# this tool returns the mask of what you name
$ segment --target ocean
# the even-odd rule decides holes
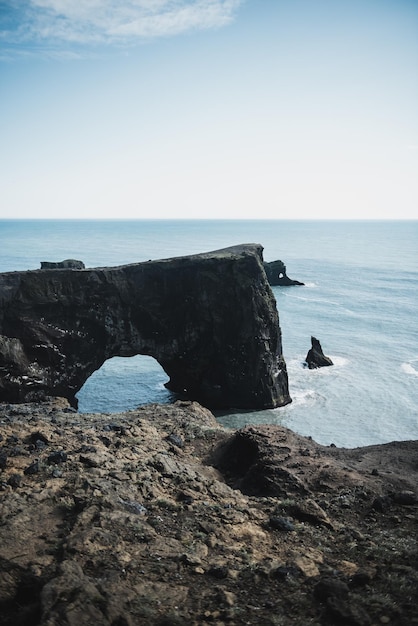
[[[282,260],[286,264],[289,277],[305,282],[305,286],[273,287],[279,314],[292,403],[285,407],[262,411],[217,413],[217,419],[225,426],[237,428],[249,423],[281,424],[322,444],[353,447],[399,440],[418,439],[418,221],[154,220],[121,221],[111,220],[0,220],[0,271],[38,269],[41,261],[56,261],[70,258],[81,259],[87,267],[111,266],[204,252],[242,243],[259,243],[264,246],[264,261]],[[78,394],[80,412],[114,413],[152,402],[172,402],[174,396],[163,387],[168,377],[152,357],[139,356],[127,359],[116,357],[108,361],[90,377]],[[314,370],[307,369],[303,363],[310,346],[311,334],[319,339],[325,354],[333,360],[335,366]]]

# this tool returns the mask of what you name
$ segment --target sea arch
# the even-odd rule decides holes
[[[262,247],[255,243],[203,254],[109,268],[79,269],[52,269],[0,274],[0,401],[19,402],[42,399],[47,396],[63,396],[76,406],[76,394],[85,382],[107,359],[117,356],[149,355],[156,359],[169,377],[167,387],[211,408],[269,408],[290,403],[286,367],[282,352],[281,335],[276,304],[263,267]]]
[[[178,396],[167,389],[165,385],[169,380],[167,375],[157,361],[151,356],[138,355],[131,357],[113,357],[107,361],[87,379],[76,395],[79,413],[113,413],[126,411],[150,403],[166,403],[173,402]]]

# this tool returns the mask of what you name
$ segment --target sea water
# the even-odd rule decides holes
[[[71,258],[81,259],[87,267],[109,266],[198,253],[243,243],[262,243],[265,261],[280,259],[287,265],[288,276],[304,282],[305,286],[273,287],[278,307],[292,403],[285,407],[262,411],[234,411],[216,415],[221,424],[236,428],[249,423],[274,423],[286,426],[321,443],[352,447],[396,440],[418,439],[418,333],[417,322],[418,288],[418,222],[358,221],[140,220],[136,221],[44,220],[0,220],[0,271],[38,269],[41,261],[55,261]],[[156,361],[149,357],[140,356],[127,359],[114,357],[92,375],[78,394],[80,412],[118,412],[151,402],[171,402],[175,398],[164,386],[167,376]],[[303,366],[312,334],[319,339],[325,352],[335,362],[333,367],[310,370]]]

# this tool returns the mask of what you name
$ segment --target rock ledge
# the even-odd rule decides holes
[[[117,415],[79,415],[61,398],[40,404],[0,405],[0,611],[3,626],[101,625],[105,626],[224,625],[302,626],[348,624],[359,626],[378,624],[412,625],[418,623],[416,596],[418,577],[417,522],[418,442],[400,442],[351,450],[321,446],[280,426],[249,426],[236,432],[220,427],[210,412],[196,403],[178,402],[173,405],[152,405]]]

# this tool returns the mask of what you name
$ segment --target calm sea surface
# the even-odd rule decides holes
[[[288,275],[305,283],[304,287],[274,288],[282,329],[284,353],[287,363],[292,404],[273,410],[224,414],[217,417],[226,426],[239,427],[247,423],[275,423],[282,424],[321,443],[352,447],[395,440],[418,439],[418,222],[298,221],[182,221],[98,221],[0,220],[0,271],[38,269],[41,261],[54,261],[72,258],[83,260],[87,267],[109,266],[204,252],[242,243],[262,243],[266,262],[281,258],[287,266]],[[164,386],[167,377],[157,362],[149,357],[138,356],[128,359],[117,358],[109,360],[86,383],[78,395],[81,412],[116,412],[150,402],[170,402],[173,398]],[[334,367],[311,371],[302,366],[313,334],[320,340],[325,353],[334,360]]]

